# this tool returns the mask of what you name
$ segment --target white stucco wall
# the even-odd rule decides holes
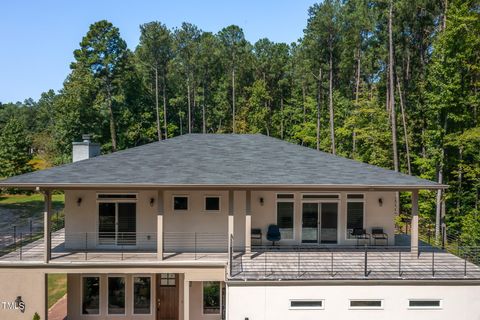
[[[228,191],[224,190],[209,190],[205,191],[165,191],[164,196],[165,211],[163,219],[165,242],[169,241],[169,233],[181,233],[224,234],[226,239],[229,212]],[[66,232],[66,248],[83,248],[87,240],[90,248],[96,246],[96,235],[98,224],[98,215],[97,192],[107,193],[113,191],[105,190],[98,191],[90,190],[69,190],[65,192]],[[372,227],[382,227],[389,236],[389,244],[394,245],[394,216],[395,194],[391,192],[364,192],[365,198],[365,227],[370,234]],[[151,233],[156,233],[158,205],[158,190],[145,190],[143,191],[130,191],[138,194],[137,207],[137,227],[139,248],[156,249],[156,239],[147,240],[147,236]],[[263,235],[263,244],[270,244],[266,239],[268,224],[276,224],[276,192],[270,191],[251,191],[251,202],[252,228],[261,228]],[[234,191],[234,246],[241,247],[245,246],[245,225],[246,191]],[[346,238],[347,192],[337,192],[340,196],[339,200],[338,231],[338,244],[345,245],[353,245],[357,242]],[[294,240],[282,240],[280,244],[301,244],[302,230],[302,192],[294,192],[294,236]],[[219,212],[205,212],[204,207],[204,196],[220,196],[221,205]],[[189,209],[183,212],[173,211],[173,199],[174,195],[184,195],[189,197]],[[149,204],[152,197],[154,201],[153,207]],[[77,205],[78,198],[82,199],[81,204]],[[381,207],[379,203],[380,198],[384,201]],[[259,201],[263,197],[263,206]],[[84,233],[88,233],[86,241]]]
[[[227,291],[227,320],[270,320],[341,319],[369,320],[373,319],[444,320],[480,320],[480,306],[477,302],[480,292],[480,286],[447,285],[443,286],[419,285],[344,285],[340,284],[325,286],[318,285],[296,286],[279,285],[265,286],[228,286]],[[324,310],[290,310],[290,299],[324,299]],[[383,299],[383,308],[379,310],[349,310],[349,299]],[[442,299],[442,308],[438,310],[413,310],[408,308],[408,299]]]

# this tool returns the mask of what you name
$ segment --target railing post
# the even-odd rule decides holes
[[[195,231],[194,236],[194,258],[196,261],[197,257],[197,234]]]
[[[301,249],[297,248],[298,252],[297,267],[298,278],[299,276],[300,278],[300,258],[301,260],[300,255],[300,250]]]
[[[467,255],[465,250],[464,255],[464,277],[468,276],[467,275]]]
[[[331,255],[331,277],[334,277],[334,253],[332,250]]]
[[[85,232],[85,249],[84,247],[85,251],[85,260],[88,260],[88,256],[86,255],[88,255],[87,250],[88,252],[88,234],[89,233]]]
[[[20,233],[20,260],[22,260],[22,233]]]
[[[364,262],[364,276],[367,277],[368,277],[368,259],[367,255],[368,257],[367,250],[367,245],[365,245],[365,249]]]
[[[445,235],[446,231],[444,226],[443,225],[441,229],[442,233],[441,231],[442,234],[441,236],[442,238],[441,242],[442,244],[442,250],[446,249],[445,248]]]
[[[436,276],[435,275],[435,252],[433,249],[432,254],[432,277]]]
[[[33,232],[33,228],[32,219],[30,219],[29,222],[29,227],[30,237],[30,241],[32,240],[33,234],[32,236]]]
[[[17,247],[16,242],[16,226],[13,226],[13,243],[15,251],[16,251]]]
[[[401,269],[402,258],[401,254],[401,250],[399,250],[399,276],[400,278],[402,274]]]
[[[265,250],[264,255],[265,253],[265,266],[264,264],[265,277],[264,277],[266,280],[267,276],[267,254],[268,250]]]
[[[229,257],[230,277],[233,273],[233,243],[234,239],[233,238],[233,234],[230,235],[230,240]]]

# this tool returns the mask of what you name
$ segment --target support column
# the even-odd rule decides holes
[[[157,199],[157,255],[157,259],[159,260],[163,260],[163,228],[164,206],[164,191],[159,189]]]
[[[44,193],[44,262],[48,264],[51,259],[51,213],[52,209],[51,202],[51,191],[49,190],[45,190]]]
[[[411,253],[416,255],[417,257],[418,255],[418,246],[419,232],[418,227],[419,223],[418,210],[418,190],[414,190],[413,189],[411,199],[412,197],[412,208],[411,229]]]
[[[245,252],[250,254],[251,250],[251,191],[247,189],[246,194],[246,202],[245,231]]]
[[[234,234],[234,192],[233,190],[229,190],[229,205],[228,224],[228,252],[230,255],[230,249],[233,244],[232,243],[232,237]]]
[[[190,305],[189,302],[190,285],[190,281],[186,280],[184,280],[184,291],[183,289],[184,297],[183,305],[184,309],[184,314],[183,319],[185,320],[189,320]]]

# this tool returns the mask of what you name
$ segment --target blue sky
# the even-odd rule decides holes
[[[27,98],[38,99],[41,93],[50,89],[59,90],[69,71],[69,65],[73,58],[72,53],[88,30],[89,24],[102,19],[107,19],[120,29],[122,37],[127,41],[129,48],[133,50],[138,43],[139,25],[146,22],[157,20],[163,22],[170,28],[179,26],[184,21],[193,23],[203,30],[215,32],[230,24],[236,24],[243,28],[246,38],[252,43],[261,38],[266,37],[273,41],[290,43],[301,37],[306,24],[308,8],[318,0],[240,0],[234,1],[206,0],[200,1],[188,0],[154,1],[140,0],[136,1],[112,0],[79,0],[75,1],[47,0],[39,1],[8,0],[0,2],[0,103],[22,101]]]

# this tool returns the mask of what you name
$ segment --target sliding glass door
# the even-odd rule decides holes
[[[302,243],[310,243],[333,244],[337,243],[338,221],[338,202],[305,202],[302,206]]]
[[[122,202],[108,202],[104,203],[99,203],[98,238],[100,245],[136,245],[136,203]]]

